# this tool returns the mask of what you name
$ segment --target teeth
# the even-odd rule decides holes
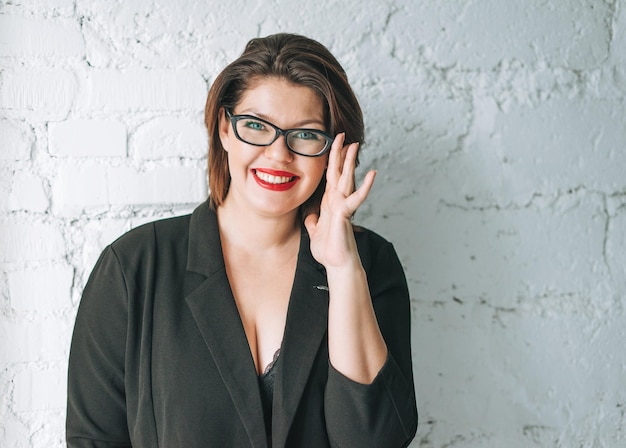
[[[263,172],[257,171],[256,170],[256,174],[259,178],[268,183],[275,184],[280,184],[289,182],[294,179],[292,177],[278,176],[271,175]]]

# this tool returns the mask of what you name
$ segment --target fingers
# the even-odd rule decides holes
[[[357,142],[344,147],[344,157],[341,174],[339,179],[338,188],[341,191],[347,196],[354,191],[354,175],[356,167],[356,158],[359,145]]]
[[[330,151],[326,176],[327,183],[326,187],[326,191],[337,190],[346,198],[345,206],[349,209],[349,214],[353,214],[366,199],[373,185],[376,174],[376,171],[369,171],[366,175],[361,186],[355,190],[354,179],[359,143],[352,143],[348,145],[344,145],[345,139],[345,133],[337,135],[333,143]],[[317,218],[311,224],[317,224]],[[308,218],[305,221],[305,225]]]
[[[366,175],[360,187],[356,191],[346,198],[347,205],[353,214],[357,210],[366,199],[372,187],[377,173],[375,170],[370,170]]]
[[[352,143],[348,145],[344,145],[345,139],[345,133],[341,133],[336,136],[330,151],[326,177],[327,183],[327,189],[334,188],[338,189],[347,196],[353,192],[354,188],[354,175],[359,143]]]
[[[345,140],[345,133],[341,133],[336,136],[331,147],[329,157],[326,177],[327,182],[327,186],[331,186],[333,187],[337,185],[341,172],[343,143]]]

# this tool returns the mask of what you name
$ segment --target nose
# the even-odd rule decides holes
[[[265,148],[265,153],[266,157],[276,161],[284,163],[290,163],[293,159],[294,155],[288,148],[286,142],[286,138],[284,135],[280,135],[273,143]]]

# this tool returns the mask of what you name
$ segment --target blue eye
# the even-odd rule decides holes
[[[265,128],[264,124],[258,121],[252,120],[246,120],[244,124],[245,127],[252,130],[256,130],[260,131],[265,129]]]
[[[300,131],[295,132],[293,136],[297,139],[306,140],[319,140],[320,136],[316,132],[303,130],[298,130]]]

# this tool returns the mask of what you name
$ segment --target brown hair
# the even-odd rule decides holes
[[[219,135],[219,114],[223,107],[232,110],[238,104],[243,94],[253,81],[269,77],[275,77],[313,89],[320,97],[324,105],[324,115],[326,130],[332,136],[344,131],[346,144],[354,142],[364,142],[364,129],[362,113],[355,95],[350,86],[345,72],[334,56],[319,42],[299,35],[282,33],[250,40],[241,56],[226,67],[217,77],[210,88],[205,108],[205,121],[209,137],[208,168],[211,207],[216,208],[221,205],[227,194],[231,179],[228,166],[227,154],[222,145]],[[325,186],[324,177],[315,192],[304,205],[303,217],[311,210],[318,209]]]

